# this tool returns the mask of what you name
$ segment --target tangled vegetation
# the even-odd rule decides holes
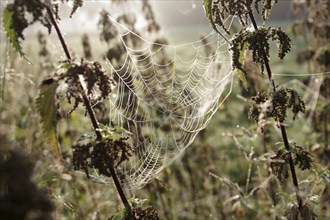
[[[293,36],[282,27],[277,28],[265,26],[278,0],[203,0],[206,16],[212,28],[229,43],[231,53],[232,69],[236,70],[243,86],[234,90],[245,103],[232,99],[221,105],[222,111],[216,115],[207,129],[200,132],[191,148],[172,166],[168,167],[143,189],[133,193],[123,188],[118,180],[121,164],[130,160],[136,149],[127,140],[131,134],[124,128],[112,124],[108,115],[108,99],[117,85],[118,79],[102,66],[108,61],[119,68],[127,53],[118,38],[120,33],[109,18],[109,12],[101,10],[98,24],[99,38],[103,45],[95,52],[94,41],[89,33],[85,33],[80,41],[83,53],[82,58],[76,58],[76,52],[64,37],[59,27],[61,5],[70,2],[72,6],[69,16],[72,20],[79,8],[84,6],[84,0],[63,0],[59,1],[35,0],[31,1],[15,0],[3,7],[2,24],[12,48],[28,61],[31,52],[23,46],[25,40],[24,31],[37,22],[42,24],[47,32],[55,31],[66,58],[54,55],[47,37],[40,31],[37,36],[40,49],[37,54],[40,65],[32,71],[30,64],[22,64],[11,48],[6,47],[6,57],[2,62],[0,149],[0,219],[56,219],[60,218],[121,220],[128,219],[226,219],[230,218],[245,219],[326,219],[330,217],[329,196],[330,163],[329,152],[329,43],[329,1],[292,1],[292,8],[298,19],[291,29]],[[278,79],[272,70],[285,64],[277,63],[271,41],[277,44],[279,62],[285,62],[296,55],[295,61],[300,65],[308,65],[308,73],[303,81],[289,86]],[[157,36],[154,42],[160,45],[169,43],[161,34],[161,27],[149,1],[142,0],[141,8],[150,36]],[[117,21],[139,34],[135,14],[124,13],[118,16]],[[240,30],[235,33],[230,29],[228,19],[232,15],[238,19]],[[307,46],[296,52],[294,43],[298,42],[296,38],[310,39]],[[136,36],[126,35],[125,40],[138,49],[140,43]],[[18,71],[23,72],[36,71],[23,76],[31,77],[30,81],[23,78],[22,83],[14,78]],[[114,187],[107,186],[101,176],[112,177]],[[164,51],[159,64],[172,62]],[[125,5],[127,1],[112,0],[113,5]],[[255,18],[258,14],[265,24],[258,26]],[[161,131],[168,132],[171,128],[164,126]],[[133,78],[127,77],[127,83],[133,83]],[[120,88],[127,93],[130,86]],[[262,78],[264,72],[268,77],[267,81]],[[58,158],[53,157],[49,150],[53,151]],[[122,97],[129,104],[130,98]],[[232,35],[231,39],[226,38],[225,34]],[[305,91],[297,86],[302,84]],[[38,91],[34,88],[40,83]],[[203,39],[202,44],[209,44]],[[155,52],[160,48],[152,48]],[[40,125],[36,122],[39,117]]]

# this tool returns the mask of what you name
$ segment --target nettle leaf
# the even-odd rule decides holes
[[[3,13],[3,18],[2,16],[4,30],[5,30],[7,37],[16,51],[23,57],[25,57],[25,55],[23,51],[23,49],[19,40],[19,35],[13,27],[13,11],[8,7],[6,7]]]
[[[226,40],[228,41],[226,37],[217,29],[219,28],[217,28],[212,15],[212,6],[213,0],[203,0],[203,5],[205,12],[206,16],[208,19],[210,23],[212,28],[222,37]]]
[[[56,90],[59,85],[57,79],[51,78],[43,81],[39,89],[39,95],[36,101],[36,107],[39,114],[40,114],[43,134],[52,148],[56,156],[61,157],[60,148],[58,143],[56,125],[57,127],[57,121],[56,114],[57,116],[56,97]]]

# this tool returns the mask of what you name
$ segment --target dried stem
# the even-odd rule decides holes
[[[112,164],[109,161],[109,168],[111,176],[112,177],[118,193],[124,205],[130,219],[135,219],[130,205],[126,197],[123,189],[118,178],[118,177]],[[102,135],[99,129],[99,125],[92,107],[84,89],[83,88],[82,83],[80,80],[83,100],[88,113],[91,120],[98,140],[102,139]],[[54,18],[51,8],[48,5],[46,8],[50,19],[56,31],[64,51],[68,60],[72,59],[65,41],[61,32]]]
[[[295,189],[295,192],[298,204],[299,209],[301,209],[302,205],[302,200],[299,189],[297,177],[295,170],[294,164],[290,150],[290,146],[288,140],[285,127],[283,124],[283,121],[277,121],[280,125],[281,132],[284,145],[287,151],[289,151],[289,164],[292,178]],[[263,49],[263,56],[268,78],[272,86],[274,93],[276,90],[276,85],[272,77],[272,72],[270,67],[269,60],[267,56],[265,51]],[[249,11],[249,16],[251,20],[255,30],[258,30],[258,27],[252,11]]]

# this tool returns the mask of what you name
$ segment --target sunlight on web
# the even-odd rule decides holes
[[[233,75],[227,41],[214,32],[195,42],[178,45],[169,45],[161,41],[151,42],[109,17],[123,32],[120,36],[120,40],[125,52],[125,59],[121,62],[109,60],[109,64],[112,68],[113,76],[118,84],[109,99],[110,107],[109,117],[111,122],[110,126],[120,126],[129,131],[129,143],[134,149],[133,157],[129,161],[122,163],[117,170],[121,183],[125,188],[138,189],[150,182],[157,174],[172,163],[194,140],[198,133],[206,127],[219,107],[231,92],[233,81]],[[300,86],[305,90],[308,97],[303,97],[307,102],[307,108],[314,112],[319,95],[320,83],[314,83],[315,91],[309,91],[305,85]],[[321,81],[329,72],[323,73],[314,73],[300,75],[294,74],[272,74],[276,76],[303,77],[309,76]],[[95,173],[93,177],[98,181],[107,184],[110,180]],[[301,84],[294,81],[287,81],[298,86]]]
[[[133,157],[128,161],[120,166],[117,171],[124,187],[135,189],[141,188],[151,180],[163,169],[170,164],[191,144],[198,133],[206,127],[219,106],[230,93],[232,88],[225,88],[231,82],[233,75],[231,69],[230,59],[227,42],[219,37],[219,35],[213,32],[198,41],[176,46],[150,42],[132,31],[127,29],[112,19],[115,23],[126,30],[121,36],[121,40],[126,52],[126,59],[122,65],[110,63],[117,85],[110,98],[110,118],[112,125],[121,126],[130,132],[129,141],[135,150]]]

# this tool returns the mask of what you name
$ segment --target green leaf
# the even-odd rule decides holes
[[[203,0],[203,5],[206,15],[206,16],[208,19],[210,23],[212,28],[222,37],[228,42],[229,42],[227,38],[220,32],[216,26],[216,25],[213,19],[212,12],[212,4],[213,0]]]
[[[13,25],[13,13],[11,9],[10,11],[9,4],[5,9],[3,13],[3,18],[2,16],[4,30],[5,30],[7,37],[16,51],[22,56],[20,57],[25,57],[25,53],[23,51],[22,47],[18,38],[18,34],[14,28]]]
[[[39,89],[39,95],[36,101],[36,107],[39,114],[40,114],[43,134],[47,140],[56,156],[61,157],[60,149],[57,138],[57,132],[56,128],[57,124],[56,113],[57,110],[56,105],[56,90],[58,86],[58,82],[54,78],[50,78],[43,81]]]
[[[64,63],[60,65],[59,68],[60,69],[64,69],[65,70],[69,69],[70,66],[71,68],[71,63]]]

